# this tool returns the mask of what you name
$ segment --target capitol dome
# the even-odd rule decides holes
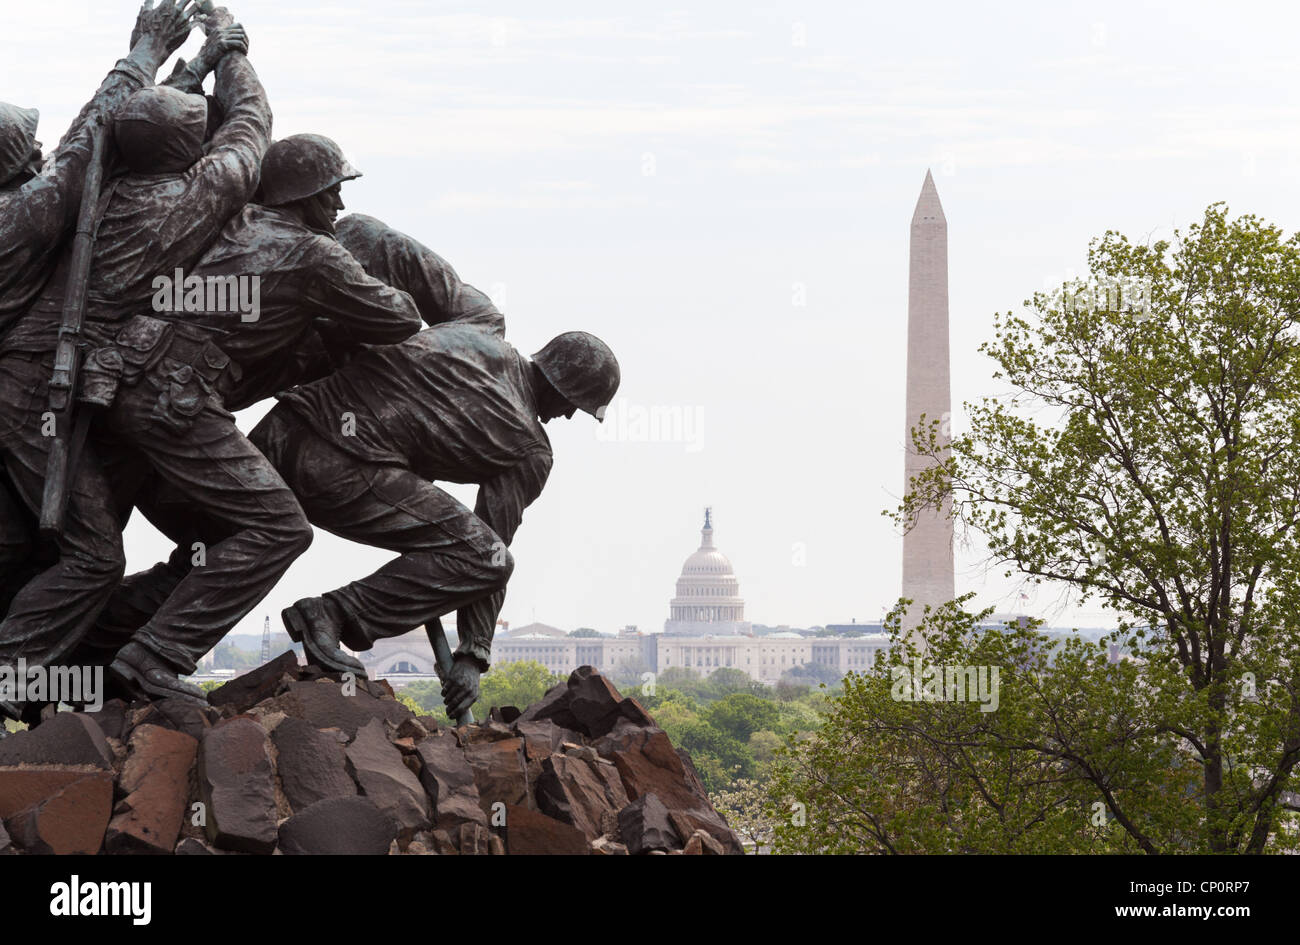
[[[726,634],[748,633],[751,625],[744,621],[744,602],[739,593],[739,584],[729,559],[714,546],[710,509],[706,509],[700,548],[686,559],[676,585],[676,595],[670,603],[670,617],[665,624],[665,633]]]

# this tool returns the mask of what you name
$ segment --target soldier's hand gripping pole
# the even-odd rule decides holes
[[[444,683],[453,666],[453,655],[443,627],[438,617],[425,625],[427,634],[434,651],[437,674]],[[474,718],[471,710],[467,709],[464,713],[454,719],[457,726],[474,724]]]
[[[94,120],[91,129],[91,158],[86,172],[77,222],[52,373],[48,391],[48,405],[54,421],[53,436],[49,453],[39,525],[41,537],[56,540],[62,533],[73,470],[86,435],[89,419],[86,411],[75,411],[77,385],[81,359],[80,338],[84,319],[89,276],[97,220],[96,213],[103,177],[103,163],[108,128],[101,117]]]

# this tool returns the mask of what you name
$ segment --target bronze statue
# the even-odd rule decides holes
[[[475,702],[513,562],[509,548],[525,509],[543,491],[553,458],[543,424],[581,409],[601,419],[621,380],[617,362],[607,345],[586,332],[564,332],[529,359],[504,340],[504,319],[486,295],[463,283],[442,256],[370,216],[354,215],[338,222],[341,184],[360,175],[328,137],[301,134],[271,144],[268,99],[247,57],[248,37],[226,10],[165,0],[141,12],[131,47],[42,169],[33,111],[0,104],[0,569],[0,661],[101,663],[130,697],[204,699],[181,678],[264,596],[310,541],[312,525],[401,555],[378,572],[285,609],[284,624],[314,662],[327,670],[365,672],[344,652],[428,624],[445,651],[439,617],[457,610],[460,644],[444,676],[444,702],[456,718]],[[124,581],[120,531],[136,506],[178,544],[170,560]],[[198,21],[208,36],[199,54],[156,86],[154,75]],[[275,393],[281,401],[247,437],[230,413]],[[472,512],[434,484],[440,480],[479,484]],[[227,303],[250,279],[253,307]],[[206,549],[200,567],[190,558],[194,541]],[[201,94],[209,73],[215,73],[215,95]]]

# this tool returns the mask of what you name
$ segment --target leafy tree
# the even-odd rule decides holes
[[[706,790],[713,791],[725,789],[736,778],[752,777],[756,768],[747,741],[741,741],[701,719],[682,726],[680,745],[689,752],[699,771]]]
[[[1158,837],[1166,849],[1184,849],[1193,830],[1196,803],[1188,760],[1172,738],[1152,727],[1141,714],[1144,689],[1140,663],[1109,660],[1104,646],[1074,638],[1047,647],[1033,626],[978,630],[990,613],[970,614],[953,602],[928,615],[920,630],[927,646],[899,630],[900,607],[892,616],[894,652],[863,673],[846,676],[843,694],[832,697],[824,725],[778,753],[770,789],[776,852],[887,853],[1079,853],[1140,852],[1145,838]],[[951,680],[952,699],[945,699],[946,677],[929,695],[915,678],[922,666],[983,669],[983,700],[964,675]]]
[[[603,636],[600,632],[592,628],[580,627],[568,633],[567,636],[571,638],[599,638]]]
[[[401,690],[402,694],[413,701],[419,707],[418,714],[433,714],[437,711],[442,709],[441,684],[436,680],[419,680],[410,683]]]
[[[752,734],[761,729],[770,729],[777,724],[779,713],[777,706],[772,702],[747,693],[732,693],[709,707],[706,716],[710,724],[739,741],[747,742]]]
[[[982,346],[1015,395],[968,406],[969,432],[947,444],[934,417],[914,432],[914,444],[936,462],[912,481],[896,519],[906,526],[920,510],[951,506],[957,520],[983,534],[993,557],[1037,581],[1060,582],[1085,600],[1095,596],[1121,617],[1114,639],[1132,659],[1108,667],[1090,645],[1067,640],[1052,665],[1016,678],[1036,696],[1005,717],[1027,755],[1025,776],[1046,759],[1083,773],[1133,847],[1148,851],[1261,852],[1277,847],[1285,792],[1293,790],[1300,753],[1300,445],[1299,240],[1250,215],[1232,219],[1217,203],[1175,241],[1136,245],[1114,231],[1093,242],[1087,255],[1095,292],[1038,293],[1027,304],[1033,317],[999,316],[995,340]],[[849,710],[887,718],[877,673],[855,680],[827,726],[846,738]],[[954,743],[944,739],[924,756],[948,772]],[[981,747],[1002,726],[984,720]],[[952,614],[937,634],[951,637]]]
[[[737,693],[746,693],[756,695],[766,695],[769,688],[754,679],[742,670],[729,667],[725,667],[714,670],[706,679],[706,689],[716,700]]]
[[[564,681],[566,677],[553,673],[538,661],[519,661],[495,666],[481,678],[479,700],[474,704],[473,711],[476,718],[481,719],[486,717],[491,707],[514,706],[523,709],[540,700],[549,689]]]
[[[710,795],[715,808],[726,817],[729,824],[736,832],[744,844],[751,846],[756,854],[771,843],[776,815],[766,805],[767,792],[763,782],[752,779],[738,779],[733,786]]]
[[[765,768],[775,760],[777,753],[784,745],[784,739],[774,731],[768,730],[756,730],[750,735],[748,741],[750,752],[760,769]]]
[[[781,682],[812,687],[816,687],[824,684],[828,687],[838,687],[842,676],[840,672],[832,667],[817,663],[810,662],[785,670],[781,677]]]

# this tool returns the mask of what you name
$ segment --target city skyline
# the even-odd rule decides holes
[[[1167,238],[1217,200],[1277,222],[1300,216],[1290,86],[1299,67],[1284,40],[1300,22],[1300,10],[1279,8],[1267,33],[1196,2],[1172,10],[1139,4],[1097,3],[1084,15],[1025,3],[1007,7],[1016,30],[992,29],[977,9],[940,4],[949,29],[933,33],[931,11],[851,9],[820,2],[755,10],[733,3],[698,11],[648,10],[615,16],[594,2],[545,11],[516,2],[473,13],[399,1],[374,11],[358,37],[350,8],[254,0],[232,7],[251,35],[251,59],[272,91],[277,134],[328,133],[366,176],[343,186],[343,202],[417,236],[503,307],[509,341],[530,353],[556,332],[577,327],[601,333],[624,364],[624,386],[603,428],[584,417],[549,425],[557,462],[543,496],[527,511],[512,550],[517,563],[502,615],[516,624],[544,614],[562,625],[652,626],[663,620],[665,591],[698,530],[697,509],[712,503],[754,616],[769,624],[797,624],[811,607],[837,621],[877,619],[898,599],[901,535],[881,513],[898,503],[907,290],[905,233],[919,178],[931,167],[950,218],[953,423],[963,430],[962,401],[1003,393],[978,345],[992,337],[992,316],[1084,269],[1087,241],[1113,227],[1139,240]],[[15,7],[0,49],[10,68],[7,100],[41,109],[40,139],[52,145],[123,48],[136,1],[69,9],[56,32],[38,6]],[[264,615],[372,570],[388,556],[318,532],[312,547],[238,630],[258,633]],[[1018,606],[1022,583],[985,564],[982,546],[957,539],[957,583],[1000,611]],[[1057,589],[1030,589],[1025,608],[1054,622],[1099,623],[1099,606],[1060,608]],[[168,546],[136,515],[125,536],[131,571],[165,558]],[[656,408],[669,416],[668,432],[636,428]],[[925,35],[923,48],[905,48],[892,38]],[[260,418],[260,408],[239,416],[245,430]],[[448,490],[473,504],[474,489]]]

